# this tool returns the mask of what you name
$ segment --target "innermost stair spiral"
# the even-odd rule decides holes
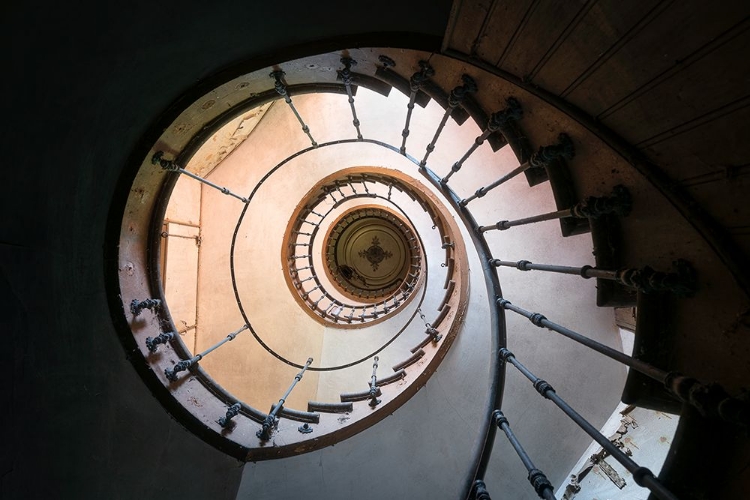
[[[417,257],[416,238],[409,226],[394,213],[379,207],[365,207],[352,210],[342,215],[332,226],[326,238],[326,272],[339,291],[353,298],[364,301],[373,301],[390,295],[402,285],[407,277],[413,259]]]

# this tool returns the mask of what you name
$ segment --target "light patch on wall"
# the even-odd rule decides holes
[[[246,140],[273,104],[273,101],[257,107],[237,117],[222,127],[205,142],[191,159],[185,169],[205,178],[233,151]]]

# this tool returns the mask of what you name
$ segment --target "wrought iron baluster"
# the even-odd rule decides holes
[[[479,231],[483,233],[490,230],[506,230],[511,227],[529,224],[544,221],[565,218],[597,218],[606,214],[616,214],[622,216],[626,216],[630,213],[632,202],[629,191],[623,185],[619,185],[614,188],[611,196],[605,197],[590,197],[578,203],[571,208],[511,221],[506,220],[500,221],[493,225],[479,227]]]
[[[147,298],[141,301],[137,299],[133,299],[130,304],[130,311],[133,317],[138,317],[144,309],[150,310],[154,313],[160,309],[162,304],[160,299]]]
[[[355,103],[351,87],[352,81],[351,67],[357,65],[358,62],[348,57],[341,58],[341,62],[344,66],[344,69],[340,70],[339,74],[345,86],[347,93],[353,119],[353,124],[356,130],[358,141],[363,139],[360,129],[360,122],[356,114]]]
[[[380,390],[377,385],[377,378],[376,373],[378,366],[379,357],[375,356],[374,358],[372,374],[371,377],[369,394],[370,400],[368,404],[372,408],[374,408],[382,401],[376,397],[380,394]]]
[[[317,147],[318,145],[311,135],[309,128],[302,119],[295,107],[288,93],[285,82],[283,80],[284,72],[280,70],[272,71],[269,76],[275,80],[274,88],[279,95],[283,97],[286,103],[287,103],[302,127],[302,131],[307,135],[313,147]]]
[[[506,125],[509,120],[517,120],[522,115],[522,110],[519,103],[515,98],[512,97],[507,99],[508,107],[491,115],[489,119],[486,127],[482,134],[475,139],[474,143],[464,155],[451,167],[451,171],[441,180],[441,184],[447,184],[451,176],[460,170],[463,164],[484,142],[490,135]]]
[[[537,469],[528,455],[510,428],[508,421],[501,410],[495,410],[493,417],[497,426],[503,430],[528,472],[528,479],[539,497],[548,500],[555,500],[552,486],[546,476],[541,470]]]
[[[301,271],[312,269],[313,269],[313,266],[305,266],[305,267],[293,269],[291,270],[296,274],[297,274]]]
[[[327,296],[324,294],[313,304],[313,308],[316,309],[317,309],[318,304]]]
[[[410,132],[409,129],[410,121],[414,106],[416,97],[421,87],[426,80],[435,74],[434,70],[427,61],[419,61],[420,71],[414,73],[410,79],[410,91],[409,102],[407,106],[407,112],[405,125],[402,134],[402,143],[400,149],[400,153],[405,156],[406,153],[406,142]]]
[[[527,260],[522,260],[515,262],[491,259],[490,264],[496,267],[510,267],[523,271],[538,270],[563,274],[578,275],[586,279],[593,278],[611,280],[646,293],[657,292],[671,292],[679,296],[691,296],[696,290],[696,279],[695,272],[690,263],[682,259],[676,260],[673,265],[677,271],[672,273],[655,271],[649,266],[639,269],[621,269],[616,271],[599,269],[588,265],[576,267],[541,264],[535,264]]]
[[[348,185],[352,191],[354,195],[358,194],[356,190],[353,185],[352,177],[351,176],[347,176],[347,181]]]
[[[248,199],[234,193],[227,188],[213,183],[204,178],[186,170],[183,168],[175,164],[174,160],[164,160],[164,151],[158,151],[152,156],[151,160],[152,164],[160,166],[164,170],[176,172],[185,175],[211,187],[218,190],[224,194],[231,196],[245,203],[249,203]]]
[[[279,400],[277,404],[273,406],[270,412],[264,421],[260,430],[256,432],[256,436],[262,441],[268,441],[270,438],[270,434],[273,428],[277,427],[277,421],[276,414],[282,409],[285,402],[289,395],[296,385],[302,378],[305,372],[314,359],[310,356],[301,371],[295,376],[294,380],[285,393]]]
[[[639,372],[661,383],[680,400],[693,406],[702,414],[737,424],[746,427],[750,427],[750,402],[745,401],[741,398],[731,397],[719,384],[706,384],[675,371],[668,372],[641,361],[591,339],[551,321],[541,314],[528,311],[514,305],[504,298],[498,298],[497,303],[500,307],[512,311],[529,319],[535,326],[556,332],[610,358],[622,363]]]
[[[228,407],[225,415],[217,420],[217,423],[223,428],[227,428],[230,424],[231,420],[240,413],[241,407],[240,403],[236,403]]]
[[[176,338],[175,332],[161,332],[158,336],[153,338],[149,336],[146,339],[145,344],[150,353],[154,353],[157,349],[159,344],[166,344]]]
[[[346,195],[342,192],[340,188],[339,182],[337,179],[335,182],[335,188],[340,195],[341,195],[343,199],[346,199]]]
[[[473,489],[473,500],[492,500],[489,493],[483,480],[478,479],[474,482]]]
[[[224,339],[198,354],[189,359],[180,361],[174,365],[171,369],[168,368],[164,370],[166,378],[170,381],[176,381],[178,372],[187,370],[202,359],[207,355],[221,346],[226,343],[233,340],[240,333],[250,327],[246,324],[239,329],[227,335]]]
[[[462,77],[463,85],[455,87],[450,93],[448,100],[449,106],[445,111],[431,142],[427,145],[425,155],[419,165],[421,169],[425,168],[428,157],[434,150],[438,139],[449,118],[456,107],[458,107],[468,94],[476,92],[477,88],[476,82],[468,75],[464,74]]]
[[[461,200],[460,205],[465,206],[475,199],[485,196],[488,192],[529,169],[536,168],[543,168],[553,161],[559,158],[572,159],[575,155],[575,149],[572,141],[567,134],[561,133],[558,137],[558,144],[540,147],[538,151],[534,153],[528,161],[520,165],[509,173],[488,185],[480,188],[472,195],[465,199]]]
[[[629,457],[563,400],[549,383],[537,377],[522,364],[518,362],[512,352],[505,348],[501,348],[499,354],[502,360],[515,366],[525,377],[531,381],[536,391],[545,398],[550,400],[559,408],[574,422],[590,436],[616,460],[621,464],[631,473],[636,484],[646,487],[657,497],[663,500],[677,500],[675,496],[661,484],[651,471],[647,468],[640,466]]]

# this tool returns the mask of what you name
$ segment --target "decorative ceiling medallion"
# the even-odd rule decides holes
[[[344,213],[335,221],[327,235],[325,244],[327,269],[334,281],[334,285],[339,291],[356,300],[369,300],[387,297],[407,284],[411,263],[418,265],[420,251],[409,225],[394,213],[384,208],[371,206],[360,206]]]
[[[389,251],[381,249],[379,237],[375,236],[372,241],[372,245],[366,250],[359,251],[359,256],[367,259],[371,264],[373,271],[377,271],[379,263],[386,259],[392,258],[393,254]]]

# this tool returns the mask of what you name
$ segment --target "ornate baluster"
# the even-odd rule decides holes
[[[612,213],[622,216],[626,216],[630,213],[632,202],[629,192],[624,186],[619,185],[614,188],[611,196],[607,197],[590,197],[582,201],[570,208],[517,220],[511,221],[505,220],[489,226],[480,226],[478,231],[483,232],[496,229],[499,230],[506,230],[511,227],[529,224],[544,221],[569,217],[576,218],[597,218],[603,215]]]
[[[461,104],[468,94],[476,92],[477,88],[476,82],[468,75],[464,74],[462,77],[463,85],[455,87],[450,93],[448,100],[449,106],[445,111],[431,142],[427,145],[425,155],[420,164],[420,169],[423,169],[426,165],[427,160],[429,156],[434,150],[438,139],[444,127],[455,108]]]
[[[406,152],[406,142],[409,135],[409,125],[415,102],[416,96],[422,85],[427,79],[435,74],[434,70],[427,61],[419,61],[420,71],[414,73],[410,79],[410,95],[409,102],[407,106],[407,113],[405,125],[402,134],[402,144],[400,148],[400,153],[405,156]]]
[[[228,407],[225,415],[217,420],[217,423],[223,428],[227,428],[230,424],[231,420],[235,417],[240,413],[241,407],[240,403],[236,403]]]
[[[497,304],[505,309],[515,312],[529,319],[535,326],[556,332],[610,358],[620,362],[641,373],[663,384],[671,392],[681,400],[696,407],[702,414],[725,420],[746,427],[750,426],[750,402],[734,397],[729,396],[726,391],[717,384],[705,384],[677,372],[667,372],[591,339],[549,320],[542,314],[528,311],[514,305],[504,298],[497,298]]]
[[[246,324],[239,329],[227,335],[224,339],[200,353],[187,360],[182,360],[175,364],[172,369],[167,368],[164,371],[166,378],[170,381],[177,381],[177,375],[179,372],[187,370],[202,359],[207,355],[221,346],[226,343],[233,340],[240,333],[250,327]]]
[[[175,332],[161,332],[157,337],[153,338],[149,336],[145,342],[147,349],[152,353],[156,352],[159,344],[166,344],[176,338]]]
[[[284,403],[295,386],[302,378],[305,372],[314,359],[310,356],[301,371],[295,376],[294,380],[277,404],[273,406],[270,412],[264,421],[260,430],[256,432],[256,436],[262,441],[268,441],[270,438],[270,433],[277,425],[277,420],[276,415],[283,407]]]
[[[451,171],[441,180],[441,184],[447,184],[451,176],[460,170],[463,164],[471,155],[475,150],[479,148],[490,135],[504,126],[510,120],[516,120],[521,117],[522,111],[520,105],[516,99],[511,97],[507,99],[508,107],[500,111],[493,113],[489,119],[487,126],[481,135],[476,138],[474,143],[464,155],[451,167]]]
[[[160,309],[162,304],[160,299],[147,298],[141,301],[133,299],[130,304],[130,311],[133,317],[138,317],[144,309],[149,310],[154,313]]]
[[[635,288],[645,293],[660,292],[670,292],[680,296],[692,296],[696,288],[696,280],[694,268],[686,260],[678,259],[673,264],[677,271],[673,273],[654,271],[649,265],[639,269],[623,269],[615,271],[599,269],[588,265],[576,267],[540,264],[535,264],[527,260],[522,260],[515,262],[490,259],[490,264],[496,267],[511,267],[523,271],[537,270],[565,274],[578,275],[586,279],[595,278],[615,281],[625,286]]]
[[[352,80],[351,67],[357,64],[356,61],[348,57],[341,58],[341,62],[344,66],[344,69],[340,70],[339,74],[345,86],[347,93],[353,119],[353,124],[356,130],[358,141],[363,139],[360,129],[360,122],[357,117],[351,86]]]
[[[471,196],[465,199],[461,200],[460,205],[465,206],[470,202],[477,198],[481,198],[490,191],[525,171],[534,168],[543,168],[553,161],[559,158],[572,159],[575,155],[575,151],[573,143],[567,134],[561,133],[558,138],[558,144],[540,147],[538,151],[533,154],[529,160],[499,179],[488,185],[480,188]]]
[[[541,470],[537,469],[524,449],[510,428],[508,421],[501,410],[495,410],[493,417],[497,426],[503,430],[511,444],[526,468],[528,472],[528,479],[539,497],[548,500],[555,500],[552,486],[546,476]]]
[[[285,84],[283,80],[284,72],[280,70],[272,71],[269,76],[275,80],[274,88],[279,95],[283,97],[286,103],[287,103],[302,127],[302,131],[307,135],[313,147],[317,147],[318,145],[313,138],[308,127],[302,119],[295,107],[289,95]]]
[[[164,160],[164,151],[158,151],[151,157],[152,164],[160,166],[163,170],[178,172],[220,191],[224,194],[231,196],[245,203],[249,203],[249,200],[232,192],[228,189],[217,185],[206,179],[184,169],[175,164],[173,160]]]
[[[379,357],[375,356],[374,358],[372,374],[370,384],[370,388],[369,392],[370,396],[369,407],[374,408],[382,401],[376,397],[379,395],[380,391],[376,384],[377,380],[376,373],[378,366]]]
[[[638,465],[620,449],[564,401],[549,383],[537,377],[522,364],[518,362],[512,352],[502,347],[499,353],[502,360],[513,365],[527,378],[531,381],[534,387],[544,398],[549,399],[611,455],[616,460],[626,468],[632,475],[634,480],[638,485],[646,487],[655,495],[662,500],[676,500],[676,497],[663,486],[649,469]]]

